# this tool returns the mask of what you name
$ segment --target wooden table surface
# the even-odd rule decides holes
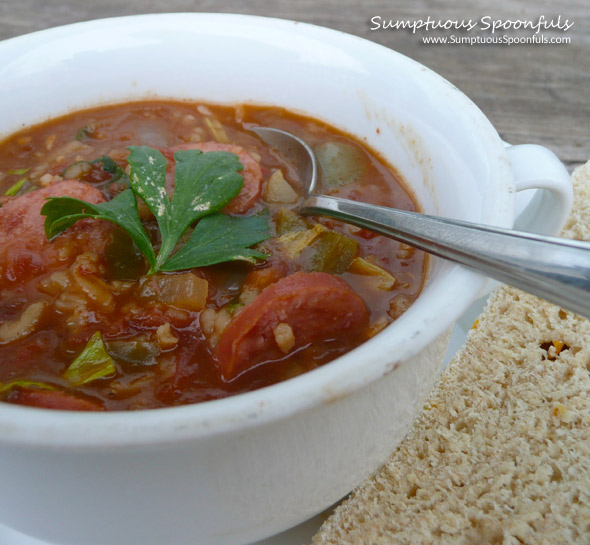
[[[98,18],[145,13],[170,12],[229,12],[270,16],[307,22],[337,29],[366,38],[396,50],[435,70],[467,94],[487,115],[503,138],[512,143],[539,143],[552,149],[570,169],[590,158],[590,11],[587,0],[571,0],[558,3],[547,0],[498,0],[492,4],[483,0],[457,0],[443,8],[442,2],[422,0],[399,2],[379,0],[170,0],[166,2],[150,0],[0,0],[0,40],[55,26]],[[428,45],[421,42],[424,36],[448,36],[459,33],[451,31],[435,32],[382,29],[371,31],[373,17],[378,16],[385,20],[425,20],[429,15],[432,20],[479,20],[483,17],[504,21],[529,20],[536,22],[542,14],[548,20],[557,21],[557,15],[575,24],[566,32],[546,32],[546,36],[567,36],[572,40],[570,44],[494,45]],[[502,33],[516,37],[516,31],[508,30]]]

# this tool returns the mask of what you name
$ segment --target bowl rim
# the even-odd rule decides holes
[[[429,315],[421,318],[420,328],[412,322],[418,301],[386,331],[326,365],[297,377],[257,390],[217,400],[169,408],[92,413],[43,409],[0,403],[0,441],[5,443],[66,448],[127,447],[150,444],[167,444],[198,439],[268,424],[319,405],[333,402],[367,386],[402,365],[451,328],[454,322],[478,295],[486,280],[478,274],[454,265],[451,273],[445,280],[447,292],[438,296]],[[186,24],[229,25],[268,28],[281,32],[310,35],[334,46],[392,58],[434,82],[457,105],[468,110],[478,135],[485,143],[486,157],[498,169],[489,175],[498,186],[507,189],[497,196],[498,201],[487,210],[486,222],[508,228],[512,223],[513,196],[510,185],[513,177],[500,137],[483,113],[460,91],[439,75],[413,60],[393,50],[363,38],[332,29],[290,20],[248,15],[213,13],[170,13],[126,16],[71,24],[39,31],[0,42],[0,51],[8,46],[24,52],[53,37],[72,37],[88,29],[106,28],[123,22],[128,32],[144,26]],[[391,337],[393,328],[401,330],[402,326],[412,339],[420,339],[419,343],[405,343],[399,347],[394,363],[387,354],[385,338]]]

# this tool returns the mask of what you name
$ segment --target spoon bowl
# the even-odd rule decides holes
[[[291,133],[286,131],[270,127],[264,127],[260,126],[250,129],[254,132],[266,143],[276,149],[283,157],[296,166],[303,180],[308,181],[302,188],[305,195],[307,197],[315,192],[318,181],[318,171],[317,160],[314,151],[305,141]]]

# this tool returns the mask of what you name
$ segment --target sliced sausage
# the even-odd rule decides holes
[[[48,197],[56,197],[67,196],[77,198],[94,204],[104,201],[102,193],[88,184],[71,180],[67,180],[11,199],[0,208],[0,288],[18,285],[53,268],[66,266],[72,263],[77,255],[85,251],[102,252],[107,242],[111,227],[106,221],[86,220],[77,223],[51,242],[47,240],[44,230],[45,217],[40,212]]]
[[[262,361],[279,358],[284,355],[284,345],[279,347],[275,335],[278,324],[288,324],[295,338],[289,345],[292,351],[311,342],[343,335],[349,336],[362,333],[369,323],[369,312],[363,300],[341,278],[325,273],[307,273],[299,272],[282,279],[268,287],[236,316],[224,331],[217,346],[216,354],[223,377],[228,381]]]
[[[174,152],[181,150],[198,149],[204,152],[217,151],[226,151],[238,155],[240,161],[243,166],[243,170],[239,172],[244,177],[244,184],[239,194],[227,204],[223,211],[227,213],[241,214],[248,211],[255,203],[260,195],[263,181],[262,176],[262,172],[259,163],[246,151],[240,146],[215,142],[205,142],[201,143],[187,144],[170,148],[164,152],[170,164],[173,157]],[[172,177],[167,177],[167,186],[173,184]]]
[[[16,404],[50,409],[83,411],[101,411],[105,409],[99,403],[78,397],[69,393],[57,390],[51,390],[19,389],[11,393],[6,401]]]

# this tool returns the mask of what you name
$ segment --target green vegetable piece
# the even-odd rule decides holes
[[[40,382],[25,380],[16,380],[6,383],[0,383],[0,395],[8,393],[11,390],[16,387],[25,389],[30,388],[34,389],[53,390],[57,389],[52,385]]]
[[[320,224],[316,224],[310,229],[289,231],[277,238],[278,246],[280,250],[288,259],[295,260],[301,255],[304,250],[308,250],[311,246],[311,245],[326,228]]]
[[[77,358],[73,361],[65,372],[64,377],[74,386],[80,386],[91,382],[100,378],[111,376],[116,373],[115,365],[113,360],[106,350],[101,334],[97,331],[93,335],[88,342],[86,346]]]
[[[91,132],[91,130],[89,127],[85,126],[80,129],[76,134],[75,139],[79,141],[81,141],[83,138],[88,137]]]
[[[228,143],[230,142],[227,134],[222,124],[217,118],[205,117],[204,120],[213,137],[217,142],[224,143]]]
[[[289,209],[285,208],[281,208],[278,213],[275,222],[278,237],[288,232],[297,231],[303,231],[308,229],[308,225],[302,217]]]
[[[186,244],[166,262],[163,270],[168,271],[179,270],[205,266],[233,260],[241,260],[253,263],[268,258],[265,254],[249,248],[249,247],[270,237],[267,213],[243,218],[229,216],[219,213],[205,217],[198,223]]]
[[[101,162],[102,164],[102,169],[106,172],[112,173],[113,177],[110,181],[111,183],[127,176],[124,171],[113,159],[105,155],[100,158],[93,161],[90,163],[95,164]]]
[[[8,189],[5,191],[5,195],[8,196],[16,196],[21,190],[26,182],[26,178],[22,178],[19,180]]]
[[[28,168],[14,169],[7,171],[7,174],[12,175],[23,175],[27,173],[30,169],[30,167]]]
[[[48,199],[41,210],[41,214],[46,216],[45,225],[46,236],[50,240],[81,219],[88,218],[103,219],[116,224],[126,230],[153,268],[155,261],[155,254],[149,238],[140,220],[135,195],[131,189],[127,189],[109,201],[97,204],[91,204],[81,200],[69,197],[56,197]]]
[[[109,184],[113,183],[121,179],[126,180],[127,176],[124,171],[113,159],[108,156],[104,155],[92,161],[78,161],[71,164],[63,170],[61,174],[64,179],[80,179],[80,175],[87,173],[92,165],[100,163],[103,171],[110,173],[114,176],[107,182]]]
[[[358,245],[357,241],[338,232],[332,230],[326,229],[316,239],[311,245],[311,258],[310,256],[311,268],[313,271],[324,272],[335,274],[340,274],[346,271],[356,256]]]
[[[297,261],[308,271],[326,272],[334,274],[340,274],[346,271],[356,256],[358,245],[357,241],[336,231],[329,229],[321,224],[316,224],[311,228],[303,230],[298,228],[294,230],[288,231],[277,238],[280,251],[289,259]]]
[[[321,176],[322,185],[327,189],[335,188],[355,183],[360,182],[366,173],[367,167],[367,159],[361,150],[350,144],[339,142],[325,142],[316,147],[315,151],[321,167]]]
[[[132,367],[143,366],[150,366],[158,364],[156,358],[160,353],[159,344],[142,339],[130,340],[115,340],[106,343],[108,352],[111,356],[128,364]]]
[[[157,220],[162,236],[162,242],[156,263],[156,268],[161,269],[175,247],[179,239],[189,226],[197,220],[222,208],[239,193],[243,185],[243,177],[236,172],[243,168],[236,155],[228,152],[211,152],[204,154],[199,150],[184,150],[175,153],[175,188],[172,202],[168,197],[165,186],[166,160],[159,151],[144,146],[130,148],[129,163],[131,167],[131,187],[144,201]]]

